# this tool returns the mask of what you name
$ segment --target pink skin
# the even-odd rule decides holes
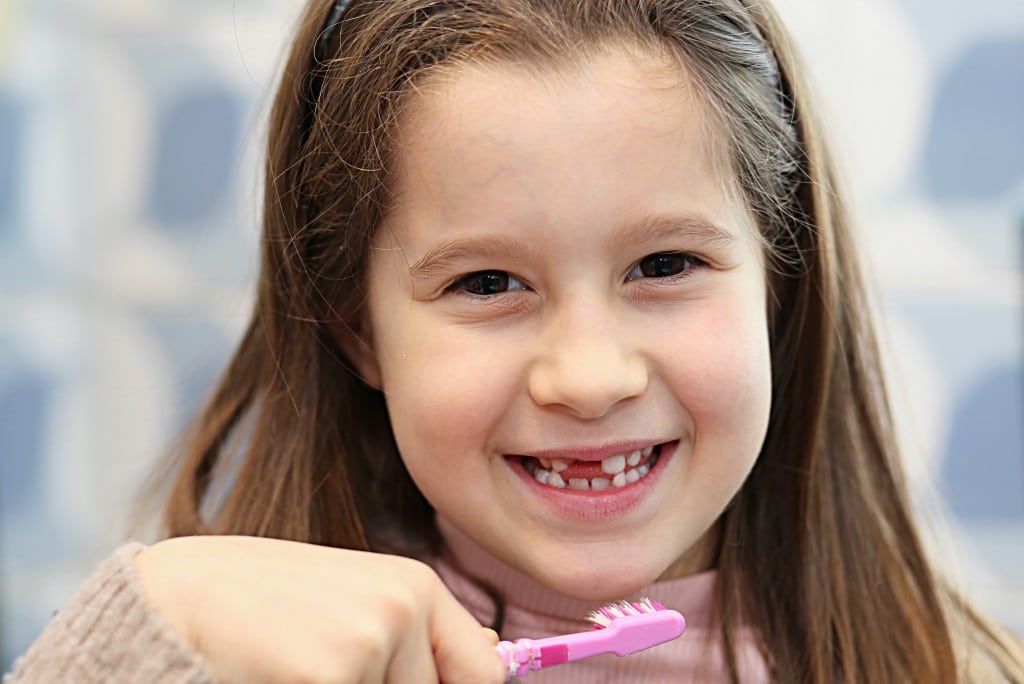
[[[753,466],[766,430],[771,395],[763,260],[750,216],[733,201],[709,151],[715,144],[702,105],[677,65],[614,49],[571,68],[549,71],[477,64],[422,83],[400,128],[396,159],[399,199],[377,235],[370,261],[368,312],[360,340],[341,340],[366,379],[384,390],[399,451],[415,482],[440,515],[496,557],[562,594],[599,602],[616,599],[661,578],[706,570],[716,521]],[[620,489],[583,493],[541,485],[524,471],[522,455],[589,458],[669,442],[650,475]],[[483,271],[508,273],[507,290],[486,290],[464,276]],[[678,272],[651,271],[651,254],[691,254]]]

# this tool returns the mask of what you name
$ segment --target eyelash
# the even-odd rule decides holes
[[[663,281],[675,282],[691,276],[694,271],[708,266],[706,262],[692,254],[681,252],[658,252],[646,256],[635,264],[630,270],[626,277],[626,282],[649,279]],[[516,291],[529,289],[521,280],[505,271],[491,269],[473,272],[460,277],[446,288],[446,292],[464,294],[475,298],[486,299]],[[660,276],[654,275],[644,275],[643,270],[644,262],[656,258],[666,258],[682,260],[682,268],[677,272]],[[505,280],[494,284],[505,288],[498,292],[487,293],[473,292],[468,289],[469,284],[475,279],[486,276]],[[519,287],[508,287],[513,281]]]
[[[627,282],[640,279],[650,279],[673,282],[684,279],[691,276],[695,270],[707,267],[707,262],[692,254],[683,252],[658,252],[646,256],[635,264],[626,277]],[[668,258],[681,260],[683,265],[678,272],[660,276],[648,276],[643,274],[642,269],[644,262],[654,258]]]
[[[484,299],[506,294],[510,291],[515,291],[527,289],[521,280],[505,271],[490,269],[470,273],[460,277],[454,281],[451,285],[446,288],[446,292],[455,292],[464,294],[472,297]],[[488,294],[470,291],[467,286],[474,279],[483,277],[485,276],[493,276],[505,280],[505,288],[501,291]],[[521,287],[508,288],[510,281],[517,283]]]

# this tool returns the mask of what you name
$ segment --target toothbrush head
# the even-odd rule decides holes
[[[608,628],[614,620],[626,617],[653,613],[666,610],[664,605],[645,597],[636,602],[622,601],[609,604],[590,613],[587,618],[592,624],[594,629],[601,629]]]

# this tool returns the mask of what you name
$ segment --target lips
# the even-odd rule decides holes
[[[675,440],[652,445],[650,441],[634,445],[625,444],[615,449],[578,450],[579,459],[566,458],[572,451],[547,452],[537,456],[509,455],[505,459],[529,492],[548,509],[564,519],[593,522],[610,520],[625,515],[641,506],[648,500],[676,455],[680,441]],[[623,455],[625,460],[624,470],[614,475],[604,472],[605,461],[611,461],[606,467],[619,467],[615,457]],[[629,466],[630,455],[638,445],[642,453],[635,466]],[[547,483],[542,483],[537,474],[541,470],[552,473]],[[564,486],[560,487],[549,480],[557,473]],[[628,478],[620,487],[612,484],[615,477]],[[583,489],[583,483],[571,482],[578,479],[589,480],[590,489]],[[599,478],[608,482],[607,488],[601,483],[594,489],[593,482]],[[543,468],[540,459],[542,455],[551,467]],[[569,475],[589,474],[589,477],[565,477]],[[651,453],[645,458],[642,452],[649,447]],[[636,475],[627,475],[630,470],[636,471]],[[560,459],[564,464],[554,465]]]

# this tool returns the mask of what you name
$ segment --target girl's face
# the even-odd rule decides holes
[[[709,568],[714,523],[747,476],[765,436],[770,402],[770,368],[763,264],[752,221],[730,198],[729,181],[715,171],[707,115],[685,73],[663,61],[611,51],[576,68],[553,71],[492,65],[468,67],[424,83],[402,125],[396,162],[398,201],[379,231],[370,260],[368,315],[362,338],[371,353],[352,352],[366,378],[383,389],[401,456],[417,485],[439,514],[495,556],[563,594],[598,601],[619,597],[661,578]]]

